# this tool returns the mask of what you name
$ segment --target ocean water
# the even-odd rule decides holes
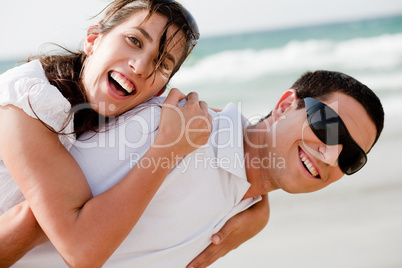
[[[402,102],[402,15],[385,18],[377,18],[361,21],[353,21],[334,24],[320,25],[242,34],[201,38],[195,49],[179,72],[171,81],[171,87],[177,87],[184,92],[197,91],[202,99],[206,100],[211,107],[222,107],[229,102],[239,103],[244,114],[250,118],[264,115],[270,111],[275,104],[281,93],[290,87],[295,80],[304,72],[310,70],[324,69],[344,72],[351,75],[370,87],[380,96],[386,109],[388,119],[390,120],[402,114]],[[20,59],[0,61],[0,73],[14,66],[16,62],[27,56],[22,55]],[[394,123],[390,128],[398,128]]]
[[[402,15],[393,17],[296,28],[208,38],[202,38],[187,62],[172,81],[171,85],[177,87],[185,92],[197,91],[202,99],[206,100],[211,107],[221,107],[228,102],[241,103],[243,113],[250,117],[264,115],[271,110],[283,91],[291,87],[292,83],[304,72],[322,69],[340,71],[350,75],[367,85],[379,95],[386,109],[387,121],[397,117],[401,120],[402,104]],[[402,119],[399,124],[392,124],[391,128],[402,127]]]

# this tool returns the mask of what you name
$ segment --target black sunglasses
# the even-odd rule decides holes
[[[338,159],[338,163],[340,168],[345,174],[350,175],[361,169],[367,163],[367,156],[365,152],[355,141],[351,136],[345,124],[336,112],[331,108],[325,104],[311,97],[304,98],[304,99],[308,123],[315,135],[324,143],[328,145],[333,145],[342,144],[343,148]]]

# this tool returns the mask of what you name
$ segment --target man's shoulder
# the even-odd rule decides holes
[[[154,97],[145,102],[138,105],[130,110],[119,116],[119,120],[120,122],[130,120],[134,117],[138,119],[138,118],[142,118],[145,120],[149,120],[152,118],[154,119],[159,118],[163,103],[166,98],[162,97]]]
[[[241,113],[241,111],[238,106],[237,106],[233,103],[228,103],[220,112],[216,113],[216,116],[213,118],[222,122],[226,122],[226,124],[222,124],[221,128],[222,127],[226,125],[227,128],[229,126],[234,127],[238,127],[242,128],[246,127],[249,123],[245,116]]]

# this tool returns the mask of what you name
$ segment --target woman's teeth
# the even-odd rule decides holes
[[[310,161],[308,157],[303,153],[305,152],[300,151],[299,156],[301,160],[305,166],[314,178],[318,176],[318,172],[317,171]]]
[[[131,94],[135,89],[134,85],[123,76],[120,74],[115,72],[111,72],[110,74],[111,78],[115,81],[129,94]]]

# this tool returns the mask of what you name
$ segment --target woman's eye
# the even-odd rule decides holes
[[[163,60],[159,62],[158,60],[155,60],[154,63],[157,67],[160,70],[165,71],[169,71],[169,66],[166,62],[166,61]]]
[[[167,64],[164,61],[160,63],[159,64],[157,67],[157,71],[167,78],[169,78],[171,71],[169,65]],[[158,62],[155,62],[155,64],[158,64]]]
[[[170,69],[169,65],[164,61],[163,61],[160,66],[161,68],[167,71],[171,70]]]
[[[142,46],[141,42],[138,38],[134,37],[128,37],[129,40],[136,46],[140,47]]]

